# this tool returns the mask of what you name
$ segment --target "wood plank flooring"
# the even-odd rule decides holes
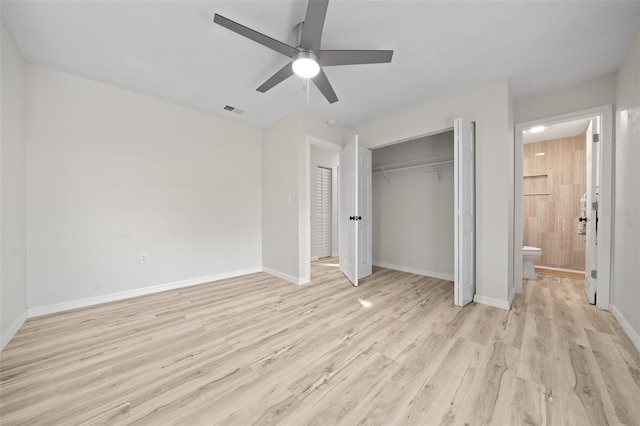
[[[526,282],[524,294],[516,297],[511,312],[472,303],[464,308],[453,307],[453,288],[450,282],[379,268],[356,289],[338,273],[337,259],[323,259],[312,265],[312,283],[299,287],[262,273],[36,318],[30,319],[0,355],[0,424],[5,425],[24,424],[133,424],[314,425],[495,424],[640,425],[640,356],[611,315],[587,304],[579,280],[541,275],[537,281]]]

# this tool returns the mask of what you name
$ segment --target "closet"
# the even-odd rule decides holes
[[[372,165],[373,173],[372,192],[373,260],[375,265],[454,281],[454,134],[452,130],[437,134],[418,138],[372,150]]]

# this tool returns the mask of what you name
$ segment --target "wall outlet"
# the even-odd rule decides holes
[[[139,256],[139,263],[142,264],[147,263],[148,261],[148,253],[146,252],[141,252]]]

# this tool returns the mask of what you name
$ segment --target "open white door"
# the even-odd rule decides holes
[[[596,299],[597,277],[597,229],[599,169],[599,118],[592,118],[586,133],[586,156],[587,186],[586,209],[586,244],[585,279],[585,293],[590,304],[595,304]]]
[[[339,166],[339,255],[340,269],[356,287],[358,284],[358,263],[357,259],[358,247],[358,230],[357,223],[354,219],[356,216],[358,207],[357,186],[357,174],[358,164],[357,160],[358,144],[357,134],[346,146],[340,155]]]
[[[372,271],[371,226],[371,152],[367,149],[359,147],[357,134],[346,146],[340,156],[339,175],[339,239],[340,269],[354,285],[358,286],[358,279],[370,275]]]
[[[358,189],[358,219],[357,223],[358,247],[358,278],[363,278],[372,274],[372,229],[371,222],[372,200],[372,154],[370,150],[360,146],[358,148],[358,166],[357,171],[358,181],[357,185]]]
[[[458,306],[463,306],[473,301],[475,293],[475,169],[474,137],[475,135],[474,124],[462,118],[454,120],[454,202],[455,221],[454,240],[454,303]]]

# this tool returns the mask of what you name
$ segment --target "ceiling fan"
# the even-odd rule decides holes
[[[329,0],[309,0],[306,12],[305,20],[296,26],[298,34],[298,46],[294,47],[265,35],[222,16],[216,13],[214,17],[214,22],[226,28],[293,59],[262,84],[256,91],[264,93],[295,73],[304,78],[310,78],[330,104],[339,100],[322,68],[328,66],[382,63],[388,63],[392,60],[393,50],[320,50],[323,27]]]

